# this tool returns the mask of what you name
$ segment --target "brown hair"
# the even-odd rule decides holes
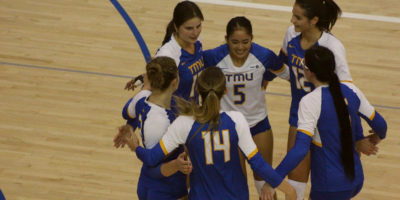
[[[218,125],[220,117],[220,100],[224,94],[226,89],[226,83],[225,76],[221,70],[217,67],[208,67],[201,73],[197,80],[197,90],[200,96],[202,101],[201,105],[197,105],[193,100],[193,102],[189,102],[182,99],[178,99],[178,107],[180,115],[189,115],[193,116],[196,121],[203,124],[209,123],[209,128],[216,128]]]
[[[167,89],[173,80],[177,78],[178,74],[178,71],[177,66],[175,62],[172,58],[163,56],[162,56],[152,59],[146,66],[146,72],[152,89],[157,89],[163,91]]]
[[[200,9],[194,2],[188,1],[182,1],[176,5],[175,10],[174,8],[173,18],[169,23],[166,29],[166,33],[163,40],[162,45],[163,45],[169,41],[172,34],[176,32],[175,27],[179,28],[182,24],[191,19],[197,17],[201,19],[203,22],[204,18],[203,15]]]

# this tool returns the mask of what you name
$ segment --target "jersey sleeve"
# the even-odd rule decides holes
[[[169,120],[166,117],[159,114],[153,114],[155,115],[148,116],[146,120],[144,121],[143,130],[144,130],[143,134],[144,138],[144,145],[147,149],[151,149],[153,147],[159,142],[161,138],[160,138],[167,130],[170,124]]]
[[[216,58],[216,49],[211,49],[209,50],[205,50],[203,53],[204,63],[205,67],[216,66],[217,63]]]
[[[159,49],[154,57],[158,57],[163,56],[169,57],[173,59],[178,67],[180,63],[181,50],[177,47],[175,45],[175,47],[169,42],[168,42]]]
[[[244,116],[239,112],[230,112],[230,115],[234,121],[236,125],[236,130],[238,135],[239,141],[239,147],[247,158],[248,161],[251,166],[252,170],[260,176],[274,188],[280,185],[283,180],[273,169],[262,157],[257,148],[252,138],[248,124]]]
[[[380,137],[382,139],[386,137],[387,128],[387,124],[385,120],[375,109],[370,103],[360,89],[353,84],[353,83],[346,82],[342,84],[344,84],[354,91],[359,99],[360,101],[359,114],[369,125]]]
[[[290,26],[287,30],[283,41],[282,47],[280,51],[281,52],[287,56],[287,47],[289,42],[293,37],[294,31],[295,33],[294,28],[294,26]]]
[[[122,111],[122,114],[123,118],[127,120],[136,118],[136,110],[135,110],[137,102],[141,99],[145,97],[147,98],[151,93],[151,91],[147,90],[142,90],[138,93],[126,103]]]
[[[194,121],[191,116],[179,116],[168,128],[167,132],[163,137],[160,143],[165,155],[169,154],[171,152],[178,147],[179,144],[183,144],[187,141],[186,140],[194,122]]]
[[[167,155],[179,146],[179,144],[184,144],[192,126],[193,122],[189,117],[185,116],[180,116],[170,125],[166,133],[163,137],[160,142],[151,149],[145,149],[142,147],[137,147],[136,152],[137,157],[145,164],[151,167],[155,166]]]
[[[329,41],[329,43],[326,47],[332,51],[334,55],[335,59],[335,71],[338,76],[339,80],[344,81],[352,81],[352,78],[349,69],[346,57],[346,52],[344,47],[342,43],[337,39],[333,37],[330,39],[333,41]]]
[[[298,118],[298,127],[297,131],[295,144],[285,157],[280,164],[276,169],[276,172],[283,178],[298,165],[301,161],[306,155],[310,147],[318,121],[321,110],[321,96],[317,95],[320,94],[321,88],[315,90],[302,98],[299,105]]]
[[[298,116],[298,131],[302,132],[303,133],[312,137],[314,136],[314,132],[317,126],[317,125],[321,110],[321,96],[320,96],[316,94],[321,94],[316,91],[312,93],[310,93],[302,98],[299,105]]]
[[[284,64],[283,60],[278,57],[275,53],[269,50],[268,51],[265,55],[266,55],[266,58],[263,64],[267,67],[266,74],[265,72],[264,80],[272,80],[277,76],[278,76],[283,79],[288,80],[289,80],[290,76],[290,74],[288,66],[285,64]],[[270,74],[271,72],[275,75],[276,76],[274,76]]]
[[[228,44],[224,44],[212,49],[204,51],[203,50],[203,55],[205,67],[207,67],[216,66],[223,58],[229,54],[229,49],[227,45]]]

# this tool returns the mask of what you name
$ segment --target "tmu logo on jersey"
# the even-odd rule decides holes
[[[188,68],[191,72],[192,75],[196,74],[204,68],[204,60],[202,56],[201,58],[189,66],[188,67]]]
[[[251,73],[235,74],[225,74],[226,78],[228,82],[239,82],[250,81],[254,80],[254,77],[252,71]]]

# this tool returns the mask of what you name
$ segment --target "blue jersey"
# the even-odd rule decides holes
[[[124,108],[123,113],[124,117],[129,120],[134,119],[141,133],[143,145],[147,148],[151,148],[155,146],[162,137],[171,123],[175,120],[175,116],[171,111],[147,101],[147,99],[151,92],[146,90],[142,90],[130,100],[128,102]],[[140,199],[151,199],[155,198],[170,199],[177,199],[187,194],[186,181],[186,177],[183,173],[178,172],[173,175],[168,177],[164,177],[161,175],[160,168],[161,164],[177,158],[178,154],[183,151],[178,149],[174,151],[164,160],[160,163],[158,167],[151,167],[147,165],[143,165],[141,171],[138,184],[138,195]]]
[[[295,146],[291,149],[278,167],[277,172],[285,177],[304,157],[309,149],[311,153],[311,182],[313,191],[336,192],[338,191],[351,190],[359,186],[363,181],[363,172],[359,155],[353,146],[353,153],[355,168],[355,179],[351,180],[346,177],[341,157],[342,150],[341,143],[341,136],[338,118],[332,96],[327,86],[320,86],[310,93],[303,97],[300,103],[299,114],[298,129]],[[363,131],[361,125],[361,121],[358,115],[360,108],[360,100],[353,90],[341,83],[341,91],[348,104],[347,108],[350,116],[354,145],[357,140],[363,139]]]
[[[279,56],[285,64],[289,67],[290,75],[291,92],[292,98],[289,123],[293,126],[297,126],[297,116],[298,106],[301,98],[314,89],[314,85],[306,80],[303,67],[301,65],[301,60],[304,59],[305,51],[300,45],[301,33],[294,30],[294,25],[288,28],[283,44],[281,51]],[[346,58],[345,50],[341,42],[331,34],[323,31],[320,38],[315,45],[323,46],[331,50],[335,57],[335,72],[338,76],[341,81],[351,82],[352,80],[347,63]]]
[[[197,95],[194,90],[195,85],[198,74],[200,72],[204,69],[204,65],[202,45],[200,41],[195,42],[195,50],[194,54],[191,54],[182,48],[180,46],[175,39],[174,36],[171,36],[171,39],[160,48],[156,54],[155,57],[161,56],[165,56],[170,57],[174,59],[178,67],[179,75],[179,85],[177,89],[174,94],[187,100],[190,98],[195,98]]]
[[[155,164],[180,144],[186,144],[193,167],[193,170],[190,176],[190,188],[189,199],[199,199],[203,200],[212,199],[249,199],[248,188],[246,178],[241,168],[239,157],[239,149],[243,152],[254,171],[258,174],[273,187],[278,186],[283,180],[262,158],[250,134],[250,130],[246,120],[240,112],[234,111],[222,112],[220,115],[220,123],[217,130],[213,129],[209,130],[208,123],[203,125],[197,122],[190,116],[179,116],[171,125],[159,144],[149,151],[139,147],[135,150],[138,156],[144,163],[151,165]]]
[[[227,94],[224,95],[221,101],[221,106],[222,110],[227,111],[235,110],[241,112],[246,118],[251,128],[268,116],[266,105],[265,92],[262,88],[263,80],[264,79],[263,74],[270,70],[278,74],[284,73],[289,70],[287,67],[282,65],[282,64],[274,52],[255,43],[252,43],[249,54],[244,64],[238,67],[234,65],[229,52],[229,48],[227,44],[222,45],[214,49],[204,51],[205,66],[217,66],[222,70],[226,77]]]

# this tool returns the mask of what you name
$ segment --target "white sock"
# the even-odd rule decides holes
[[[260,180],[254,180],[255,186],[259,195],[260,196],[261,196],[261,192],[262,188],[265,183],[266,182],[262,180],[258,181]]]
[[[297,200],[303,200],[304,198],[304,194],[307,184],[306,182],[300,182],[289,179],[288,178],[288,183],[293,186],[296,191],[297,196]]]

